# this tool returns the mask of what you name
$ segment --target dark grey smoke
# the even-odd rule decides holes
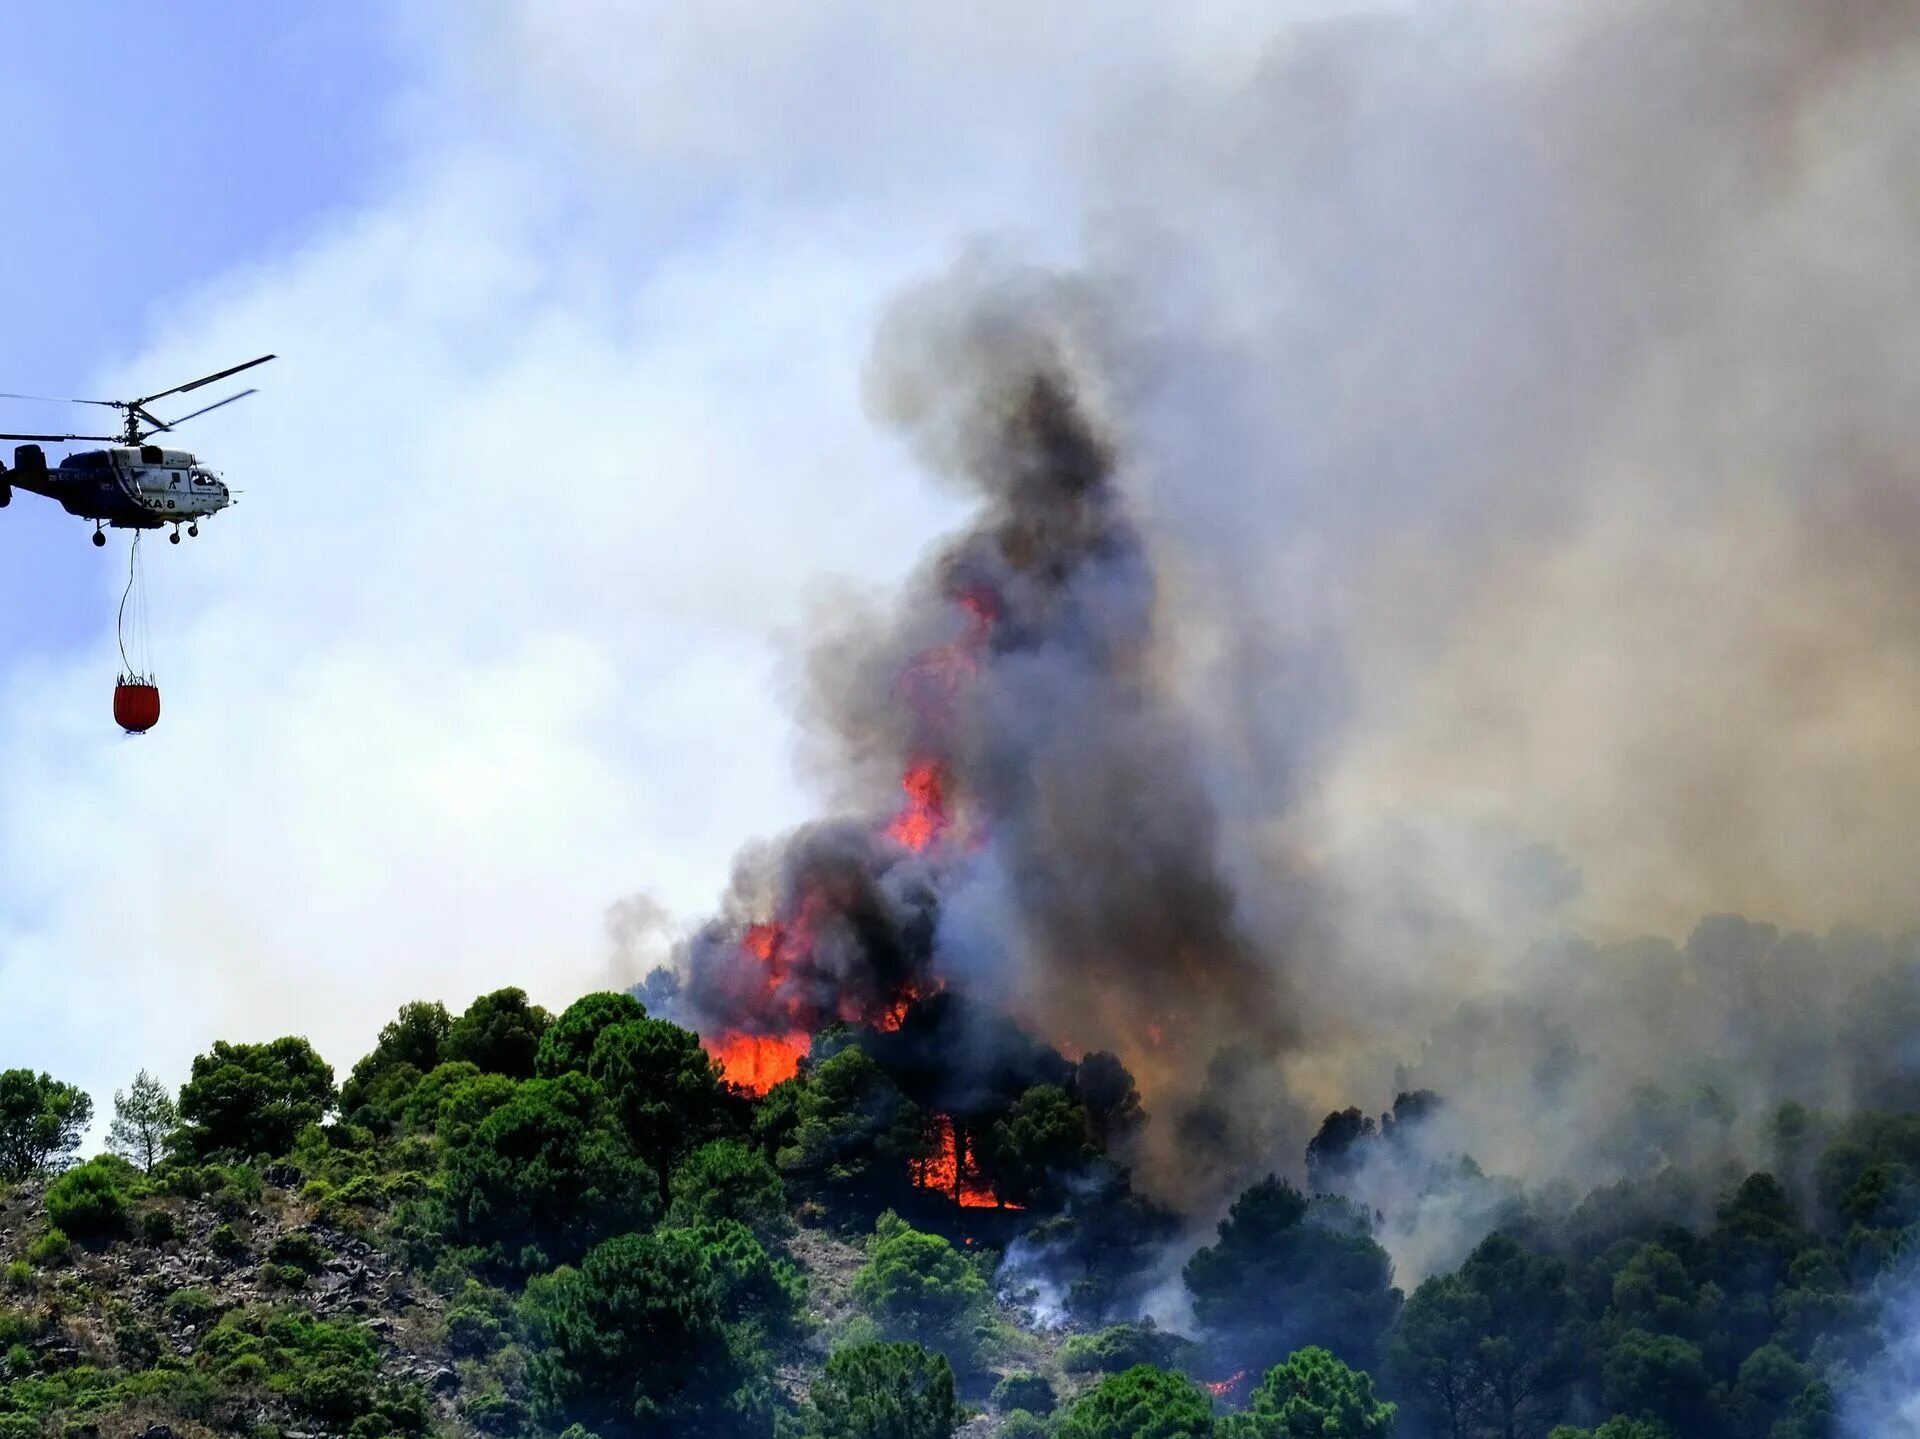
[[[1280,965],[1249,942],[1219,856],[1219,826],[1190,728],[1170,692],[1152,558],[1122,490],[1122,438],[1102,407],[1100,358],[1087,347],[1101,304],[1082,286],[1037,273],[968,266],[901,301],[883,328],[871,370],[875,408],[941,476],[971,487],[982,501],[977,521],[932,556],[895,614],[821,616],[822,638],[809,657],[813,719],[840,787],[865,814],[808,828],[742,859],[724,914],[697,932],[684,951],[672,1011],[710,1033],[811,1034],[838,1018],[882,1026],[887,1050],[925,1041],[953,1073],[927,1091],[969,1092],[968,1066],[989,1067],[992,1045],[935,1043],[946,1032],[894,1011],[902,999],[944,1005],[943,986],[1013,1017],[1066,1052],[1120,1051],[1170,1118],[1162,1159],[1204,1140],[1234,1171],[1266,1150],[1248,1128],[1281,1091],[1270,1070],[1295,1036]],[[1235,1083],[1189,1095],[1221,1053],[1231,1053]]]
[[[851,824],[890,936],[930,921],[926,979],[969,987],[1071,1049],[1113,1049],[1141,1079],[1157,1173],[1234,1178],[1299,1163],[1313,1116],[1430,1085],[1448,1105],[1426,1130],[1438,1160],[1470,1152],[1493,1175],[1597,1181],[1649,1152],[1759,1154],[1766,1108],[1784,1097],[1844,1107],[1906,1092],[1894,1015],[1910,1014],[1911,944],[1833,925],[1896,933],[1920,919],[1910,865],[1920,837],[1920,286],[1920,204],[1908,173],[1920,129],[1920,9],[1876,0],[1595,0],[1442,4],[1276,28],[1244,73],[1181,77],[1117,102],[1090,174],[1084,267],[1069,278],[976,258],[902,301],[884,323],[873,366],[873,406],[932,471],[979,498],[980,519],[932,560],[895,611],[818,616],[809,670],[809,759]],[[727,915],[693,950],[735,959],[743,926],[783,903],[827,830],[750,862]],[[949,839],[910,856],[881,837],[908,764],[939,764]],[[801,991],[864,983],[865,951],[838,946]],[[1488,1199],[1468,1178],[1418,1202],[1477,1223]],[[1447,1246],[1409,1228],[1395,1251],[1416,1269]],[[691,975],[706,1004],[740,988]]]

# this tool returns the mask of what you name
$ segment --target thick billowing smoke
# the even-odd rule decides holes
[[[1911,1012],[1918,904],[1910,863],[1920,839],[1920,294],[1920,207],[1904,174],[1920,121],[1920,10],[1868,0],[1547,3],[1444,4],[1300,25],[1274,38],[1236,83],[1137,106],[1104,146],[1106,196],[1088,227],[1093,268],[1123,305],[1126,404],[1187,705],[1198,726],[1245,926],[1285,963],[1302,1042],[1286,1063],[1291,1092],[1318,1114],[1428,1086],[1448,1099],[1427,1143],[1523,1179],[1603,1180],[1637,1126],[1664,1127],[1711,1082],[1744,1159],[1761,1160],[1765,1105],[1867,1103],[1912,1055],[1885,1014]],[[1467,1215],[1481,1199],[1459,1192],[1425,1201]]]
[[[953,1021],[917,1024],[906,1007],[949,986],[1014,1018],[1069,1054],[1122,1050],[1183,1126],[1163,1126],[1169,1148],[1202,1129],[1215,1153],[1244,1142],[1245,1098],[1279,1094],[1266,1071],[1293,1037],[1281,966],[1258,954],[1241,927],[1234,891],[1219,863],[1219,825],[1187,719],[1169,695],[1153,563],[1123,495],[1122,441],[1101,389],[1100,300],[1079,283],[982,260],[901,300],[881,333],[870,375],[875,409],[937,474],[972,488],[981,501],[977,522],[933,556],[895,613],[826,615],[807,673],[821,762],[858,818],[813,825],[741,863],[726,913],[692,940],[673,1004],[709,1034],[810,1035],[836,1019],[872,1024],[898,1044],[953,1034]],[[1232,1112],[1180,1083],[1207,1077],[1209,1062],[1230,1062],[1240,1080]],[[950,1044],[951,1089],[996,1051],[970,1022],[970,1042]]]
[[[1770,1161],[1768,1110],[1787,1099],[1838,1109],[1908,1094],[1915,958],[1912,925],[1920,782],[1920,211],[1907,171],[1920,130],[1920,10],[1879,0],[1467,0],[1288,26],[1234,76],[1181,77],[1117,105],[1091,172],[1084,264],[1071,280],[977,256],[897,305],[873,360],[873,406],[929,468],[979,497],[979,521],[934,558],[898,609],[820,616],[808,669],[809,760],[847,820],[807,832],[745,861],[728,910],[682,957],[695,1020],[810,1028],[822,1014],[884,1022],[902,996],[965,984],[1067,1050],[1112,1048],[1142,1077],[1161,1186],[1173,1168],[1218,1192],[1264,1168],[1296,1169],[1314,1116],[1431,1088],[1443,1105],[1353,1158],[1341,1185],[1403,1215],[1393,1247],[1407,1279],[1450,1261],[1509,1195],[1484,1175],[1436,1185],[1432,1167],[1470,1153],[1488,1174],[1595,1184],[1647,1164]],[[771,1010],[757,944],[786,953]],[[819,911],[821,872],[846,893]]]

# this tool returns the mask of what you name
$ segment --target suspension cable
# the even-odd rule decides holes
[[[117,621],[117,638],[125,669],[129,678],[140,678],[127,654],[126,635],[126,612],[129,599],[133,594],[139,571],[140,531],[135,531],[129,553],[129,577],[120,602]],[[139,649],[140,614],[144,600],[144,593],[135,608],[136,624],[135,649]]]

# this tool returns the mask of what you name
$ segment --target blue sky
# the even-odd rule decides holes
[[[645,892],[681,923],[703,917],[742,841],[790,826],[819,805],[794,764],[790,639],[816,586],[890,584],[955,513],[865,416],[860,376],[876,315],[905,282],[940,266],[983,216],[1017,210],[990,184],[945,185],[863,157],[866,133],[795,131],[789,110],[827,116],[844,84],[811,21],[796,12],[622,4],[355,0],[325,7],[213,5],[47,5],[9,16],[0,63],[0,118],[22,222],[2,227],[0,389],[113,397],[274,350],[258,396],[195,427],[190,444],[244,493],[199,539],[147,552],[161,726],[135,741],[111,728],[108,704],[126,536],[96,551],[85,524],[26,494],[0,516],[0,1061],[51,1069],[104,1096],[141,1062],[175,1082],[209,1041],[305,1032],[344,1070],[400,1002],[518,984],[557,1005],[662,957],[664,933],[644,937],[644,954],[609,947],[608,906]],[[951,114],[907,108],[897,136],[922,156],[950,146]],[[92,411],[20,405],[6,428],[80,429]],[[859,77],[875,104],[901,108],[897,77],[883,68]]]
[[[4,296],[10,366],[30,355],[32,368],[12,388],[67,392],[91,379],[103,363],[140,353],[147,326],[166,324],[170,299],[226,269],[297,240],[319,214],[370,198],[393,161],[391,102],[410,75],[387,6],[379,0],[340,0],[321,6],[236,5],[219,0],[182,0],[161,12],[124,0],[65,0],[60,4],[10,7],[0,59],[0,125],[7,137],[10,204]]]
[[[236,6],[216,0],[185,0],[159,11],[124,0],[66,0],[55,6],[12,6],[0,55],[0,134],[6,134],[11,217],[0,232],[0,303],[9,342],[0,351],[0,389],[58,396],[93,396],[107,370],[149,350],[162,305],[227,272],[295,243],[327,212],[365,202],[395,162],[391,108],[410,75],[388,4],[378,0],[345,0],[324,6]],[[84,552],[84,526],[29,495],[0,520],[0,652],[16,659],[71,647],[112,621]],[[110,412],[71,406],[0,401],[0,429],[89,430]],[[156,387],[187,376],[153,375]],[[203,443],[217,452],[219,427]]]
[[[413,77],[389,6],[380,0],[341,0],[321,6],[249,5],[189,0],[157,10],[122,0],[64,0],[61,4],[10,6],[0,50],[0,133],[5,135],[10,216],[0,235],[0,309],[8,342],[0,351],[0,390],[94,397],[105,371],[146,352],[156,334],[179,322],[181,303],[213,278],[297,243],[327,213],[367,201],[398,162],[392,131],[394,102]],[[15,658],[60,649],[96,633],[104,621],[81,523],[28,496],[0,517],[0,653]],[[90,430],[108,411],[0,401],[0,429]],[[218,424],[199,442],[217,454]],[[157,387],[189,376],[146,376]]]

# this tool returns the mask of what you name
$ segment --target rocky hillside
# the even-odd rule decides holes
[[[182,1186],[202,1193],[151,1192],[133,1201],[112,1232],[83,1242],[66,1237],[48,1214],[46,1179],[0,1188],[0,1439],[165,1439],[242,1434],[258,1439],[310,1439],[337,1434],[372,1439],[391,1433],[510,1437],[528,1429],[524,1355],[514,1308],[462,1274],[411,1267],[381,1213],[338,1206],[284,1163],[257,1175],[241,1167],[195,1176]],[[835,1343],[873,1330],[854,1294],[854,1279],[867,1257],[861,1245],[822,1229],[802,1228],[784,1246],[805,1281],[806,1316],[774,1375],[788,1405],[799,1406]],[[1017,1312],[1001,1306],[986,1327],[999,1339],[1003,1362],[966,1386],[986,1394],[1007,1374],[1054,1362],[1057,1341],[1019,1329]],[[963,1414],[959,1434],[984,1439],[997,1428],[991,1401]]]

